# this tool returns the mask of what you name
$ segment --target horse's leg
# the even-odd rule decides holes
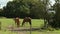
[[[29,24],[32,25],[30,20]]]
[[[31,21],[29,22],[30,26],[30,34],[31,34],[32,30],[31,32],[32,29],[32,26]]]
[[[16,23],[18,28],[20,26],[20,22],[18,21]]]
[[[23,26],[25,22],[23,20],[22,25]]]
[[[20,23],[17,23],[17,27],[21,26],[20,25]]]
[[[17,24],[16,20],[15,19],[15,24]]]
[[[16,25],[16,20],[15,23]]]

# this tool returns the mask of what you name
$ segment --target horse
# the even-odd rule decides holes
[[[25,22],[29,22],[30,26],[31,24],[31,18],[30,17],[26,17],[23,19],[22,26],[23,26]]]
[[[14,20],[16,25],[17,25],[18,28],[20,26],[20,22],[18,17],[17,16]]]

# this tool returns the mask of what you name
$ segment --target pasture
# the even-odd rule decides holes
[[[9,26],[11,26],[15,28],[17,28],[14,22],[13,18],[0,18],[0,22],[2,23],[1,26],[2,30],[0,30],[0,34],[30,34],[30,31],[11,31],[9,30]],[[37,31],[32,31],[31,34],[60,34],[60,30],[48,31],[50,30],[35,30]],[[44,21],[41,19],[32,19],[32,28],[40,28],[44,25]],[[21,25],[20,23],[20,28],[25,28],[30,28],[30,25],[28,23],[24,23],[26,24],[22,27],[21,26]],[[20,19],[20,21],[22,24],[22,20],[24,19]]]

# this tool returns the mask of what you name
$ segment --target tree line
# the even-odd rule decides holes
[[[45,8],[46,8],[44,3],[42,2],[44,1],[38,0],[15,0],[8,2],[6,6],[2,8],[4,9],[3,10],[1,14],[2,14],[2,16],[10,18],[13,17],[17,17],[17,16],[21,18],[23,18],[27,16],[31,17],[32,18],[42,18],[43,16],[41,15],[44,15],[45,11],[44,12]]]

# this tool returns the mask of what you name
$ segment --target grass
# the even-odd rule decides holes
[[[2,25],[2,30],[0,30],[0,34],[17,34],[19,32],[14,32],[8,31],[7,27],[10,25],[14,26],[15,28],[16,26],[13,19],[11,18],[7,19],[9,18],[0,18],[0,22],[2,23],[1,27]],[[32,31],[32,34],[60,34],[60,30],[48,31],[46,30],[42,31],[38,30],[40,31]],[[44,21],[41,19],[32,19],[32,27],[42,27],[44,25]],[[25,27],[29,27],[29,24],[27,23],[26,22]],[[28,31],[25,33],[29,34],[31,32]],[[20,19],[20,21],[22,24],[22,20],[24,19]],[[5,32],[5,30],[6,30],[6,31]],[[20,24],[20,25],[21,25],[21,24]]]
[[[16,26],[15,25],[14,20],[12,19],[0,19],[0,22],[2,22],[2,27],[6,27],[10,25]],[[42,21],[44,20],[36,19],[32,19],[32,27],[38,27],[42,26],[44,22]],[[29,23],[26,23],[25,26],[28,27],[29,27]],[[22,20],[24,19],[20,19],[21,24],[20,25],[22,24]]]

